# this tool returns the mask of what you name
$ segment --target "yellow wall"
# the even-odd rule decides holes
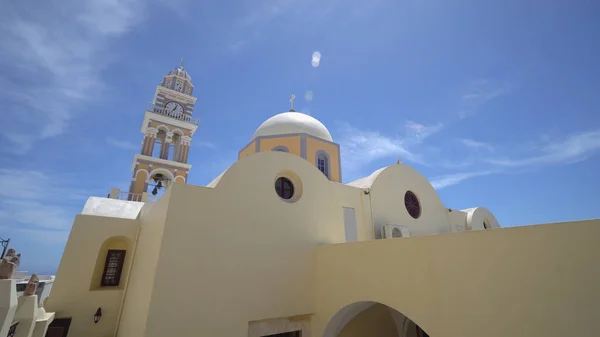
[[[289,153],[291,153],[299,156],[301,155],[300,142],[300,136],[293,136],[287,137],[283,136],[274,138],[276,137],[260,138],[260,152],[272,151],[272,149],[278,146],[284,146],[288,149]]]
[[[228,169],[214,188],[175,184],[170,189],[170,203],[158,265],[160,271],[156,277],[146,329],[146,337],[162,336],[173,333],[207,336],[247,336],[249,321],[309,314],[313,312],[314,290],[314,248],[321,244],[343,242],[342,206],[336,202],[334,184],[304,159],[279,152],[265,152],[243,158]],[[303,195],[296,203],[288,203],[279,199],[273,188],[277,173],[291,168],[303,179]]]
[[[380,304],[376,304],[360,313],[345,326],[339,333],[338,337],[405,337],[403,336],[398,336],[398,334],[395,323],[391,316],[389,308]]]
[[[307,160],[316,166],[316,155],[317,151],[322,150],[328,153],[330,158],[331,180],[333,181],[340,182],[341,173],[339,169],[340,165],[339,150],[338,146],[335,144],[322,141],[316,138],[311,137],[307,137]]]
[[[597,337],[600,326],[597,315],[600,310],[600,269],[592,268],[600,258],[600,246],[596,243],[600,233],[600,220],[585,221],[456,233],[322,246],[317,247],[316,314],[313,319],[313,336],[323,336],[324,329],[335,313],[349,304],[362,301],[373,301],[385,304],[399,311],[418,324],[431,336],[468,337],[544,336],[549,337],[580,336]]]
[[[101,260],[102,268],[106,258],[98,257],[105,241],[113,237],[124,237],[133,242],[140,222],[136,220],[121,219],[77,214],[56,275],[56,279],[45,307],[48,312],[56,312],[56,318],[72,317],[72,321],[68,336],[88,336],[91,330],[94,336],[109,336],[113,333],[123,294],[123,287],[91,287],[93,275],[96,268],[96,262]],[[93,317],[98,307],[102,308],[103,315],[101,320],[98,324],[94,324]],[[129,249],[126,254],[125,265],[129,265],[133,254]],[[128,270],[124,268],[121,277],[121,284],[127,281]]]
[[[73,316],[71,336],[101,337],[112,336],[124,292],[118,289],[89,291],[98,252],[107,238],[123,236],[133,241],[135,258],[131,271],[119,333],[119,337],[156,337],[168,335],[247,336],[251,323],[289,317],[303,317],[303,324],[312,324],[312,337],[322,337],[327,325],[340,309],[357,302],[371,301],[385,304],[412,319],[433,337],[578,336],[595,337],[600,329],[597,313],[600,309],[600,269],[594,267],[600,258],[600,220],[431,235],[449,226],[445,208],[429,184],[416,178],[414,172],[399,164],[385,170],[368,195],[360,189],[331,182],[310,163],[298,156],[269,151],[243,158],[232,165],[212,188],[173,183],[157,203],[148,203],[141,209],[140,221],[77,215],[46,309],[57,312],[57,318]],[[355,208],[359,240],[373,239],[373,221],[402,221],[401,208],[397,203],[386,203],[385,196],[401,195],[407,187],[415,190],[427,210],[437,204],[438,209],[410,224],[419,237],[346,243],[342,207]],[[279,199],[272,186],[281,172],[290,172],[300,179],[302,196],[293,204]],[[374,313],[367,312],[355,323],[360,330],[383,316],[359,320]],[[98,325],[93,325],[92,317],[98,305],[103,308],[104,316]],[[373,335],[386,333],[381,324],[373,327]],[[371,214],[369,200],[380,203]],[[409,181],[415,185],[406,186],[393,181]],[[139,241],[134,243],[140,222]]]
[[[256,144],[256,140],[254,141],[253,141],[249,144],[243,149],[239,152],[238,159],[240,159],[244,157],[255,153]]]
[[[158,258],[161,253],[161,244],[171,189],[169,187],[159,201],[153,204],[146,204],[142,212],[144,220],[141,225],[138,242],[135,249],[136,261],[131,271],[131,275],[124,303],[118,336],[129,337],[143,337],[146,326],[146,321],[150,304],[152,299],[151,295],[154,284]],[[178,286],[173,292],[180,291]]]

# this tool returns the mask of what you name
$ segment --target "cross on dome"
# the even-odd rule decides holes
[[[291,107],[290,112],[294,112],[295,111],[294,108],[294,102],[295,98],[296,98],[294,94],[292,94],[289,101],[291,103]]]

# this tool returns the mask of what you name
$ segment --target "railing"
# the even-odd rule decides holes
[[[152,195],[147,192],[139,193],[121,192],[120,188],[112,188],[109,192],[106,197],[112,199],[140,202],[155,202],[160,199],[160,195]]]
[[[146,110],[153,113],[171,118],[177,120],[178,120],[196,125],[200,124],[199,123],[199,119],[189,115],[183,114],[185,113],[179,114],[170,113],[166,108],[162,107],[158,107],[151,103],[147,106]]]
[[[141,193],[120,192],[119,192],[118,198],[116,199],[123,200],[131,201],[142,202],[143,200],[143,194]]]

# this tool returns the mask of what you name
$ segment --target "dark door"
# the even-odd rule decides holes
[[[72,318],[58,318],[53,321],[48,328],[46,335],[46,337],[66,337],[71,323]]]

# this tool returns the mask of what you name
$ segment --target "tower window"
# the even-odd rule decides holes
[[[330,164],[329,155],[324,151],[321,150],[317,152],[316,159],[316,164],[318,169],[329,179],[330,177]]]
[[[125,258],[126,250],[108,250],[107,256],[101,281],[101,286],[117,286],[119,285]]]
[[[284,177],[280,177],[276,180],[275,185],[275,189],[278,195],[283,199],[288,200],[292,198],[294,194],[294,186],[292,182],[288,179]]]

